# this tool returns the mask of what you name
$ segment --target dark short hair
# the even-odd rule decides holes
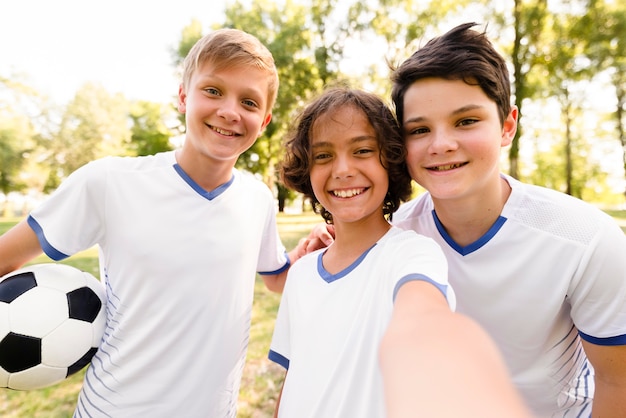
[[[503,123],[511,109],[510,97],[511,89],[508,69],[505,60],[496,50],[487,37],[485,32],[480,32],[470,29],[478,24],[473,22],[459,25],[443,35],[432,39],[392,71],[391,76],[392,84],[392,98],[399,123],[403,124],[404,97],[406,92],[415,81],[425,78],[433,77],[454,80],[461,80],[471,85],[478,85],[488,97],[496,103],[499,112],[500,122]]]
[[[381,98],[371,93],[346,87],[333,87],[327,89],[304,108],[295,120],[285,142],[285,155],[280,167],[281,179],[286,186],[301,193],[310,200],[315,212],[321,214],[327,223],[332,223],[332,215],[322,207],[314,194],[310,179],[310,172],[312,163],[311,140],[310,135],[315,122],[323,115],[334,112],[343,107],[351,106],[363,112],[374,129],[380,150],[381,163],[388,173],[389,186],[383,207],[383,215],[390,219],[401,203],[411,196],[411,180],[405,161],[406,151],[398,123],[392,111]]]

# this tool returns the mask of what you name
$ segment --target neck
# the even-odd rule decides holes
[[[231,179],[234,162],[228,161],[218,161],[197,155],[192,155],[188,152],[184,152],[184,150],[180,149],[176,151],[176,161],[186,174],[196,183],[206,191],[210,192]]]
[[[333,274],[338,272],[344,269],[354,262],[357,258],[370,248],[383,236],[388,232],[392,226],[382,217],[375,221],[368,221],[366,225],[362,222],[345,223],[339,222],[335,224],[335,241],[327,250],[323,257],[323,263],[326,270]]]
[[[480,195],[456,200],[448,199],[433,199],[436,214],[449,236],[459,245],[466,246],[475,242],[489,230],[499,217],[511,191],[510,187],[507,181],[499,177],[499,185],[490,189],[491,193],[487,192]]]

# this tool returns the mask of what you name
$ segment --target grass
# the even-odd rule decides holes
[[[265,287],[262,280],[258,276],[255,285],[255,297],[252,315],[251,332],[246,365],[244,369],[238,407],[238,418],[263,418],[272,416],[276,400],[285,370],[266,359],[272,334],[274,321],[280,300],[280,295],[269,292]],[[0,390],[0,418],[67,418],[72,417],[78,393],[81,387],[84,369],[59,384],[40,390],[26,391]],[[315,214],[295,215],[280,214],[278,218],[279,232],[287,249],[292,249],[301,237],[306,236],[313,226],[321,221],[321,217]],[[99,278],[97,250],[91,249],[72,256],[63,262],[89,272]],[[0,222],[0,235],[11,227],[20,219],[2,218]],[[47,256],[40,256],[30,264],[52,262]]]
[[[255,299],[253,308],[251,332],[247,360],[243,375],[239,403],[238,418],[263,418],[272,416],[276,398],[279,391],[284,373],[282,368],[266,359],[273,330],[274,320],[280,299],[280,295],[271,293],[266,290],[261,279],[257,278],[255,285]],[[39,390],[25,392],[8,390],[0,390],[0,416],[6,418],[63,418],[72,416],[77,395],[82,383],[83,371],[52,387]],[[306,236],[313,226],[321,221],[320,217],[314,214],[298,215],[280,214],[278,218],[279,232],[287,249],[293,248],[301,237]],[[75,255],[64,262],[87,271],[98,277],[98,265],[97,250],[91,249]],[[626,210],[620,211],[607,211],[620,225],[626,234]],[[0,235],[16,223],[17,219],[0,219]],[[41,256],[32,263],[51,262],[46,256]]]

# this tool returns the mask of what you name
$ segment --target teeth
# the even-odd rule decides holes
[[[213,127],[213,130],[220,134],[228,136],[233,136],[236,134],[230,131],[223,130],[219,128],[215,127]]]
[[[461,166],[461,164],[451,164],[447,165],[444,165],[433,167],[430,169],[437,171],[443,171],[452,169],[457,168]]]
[[[346,190],[332,191],[332,194],[337,197],[346,198],[352,197],[358,195],[362,193],[364,189],[349,189],[351,190]]]

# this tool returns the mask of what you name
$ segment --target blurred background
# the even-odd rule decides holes
[[[625,208],[626,124],[626,3],[615,0],[541,0],[459,1],[397,0],[241,0],[179,0],[175,1],[113,0],[107,2],[72,0],[25,0],[18,2],[1,1],[0,23],[0,214],[21,216],[71,172],[88,161],[106,155],[142,155],[173,148],[184,140],[183,118],[174,110],[179,80],[178,65],[194,42],[212,29],[224,26],[240,28],[259,37],[274,54],[282,82],[272,122],[262,138],[239,160],[239,166],[256,174],[274,189],[281,208],[298,207],[297,197],[278,184],[274,169],[281,156],[281,139],[295,111],[325,85],[341,79],[389,98],[389,67],[402,61],[427,40],[465,21],[478,22],[509,62],[514,95],[512,99],[521,111],[520,128],[513,144],[502,153],[504,171],[523,180],[553,188],[607,208]]]

